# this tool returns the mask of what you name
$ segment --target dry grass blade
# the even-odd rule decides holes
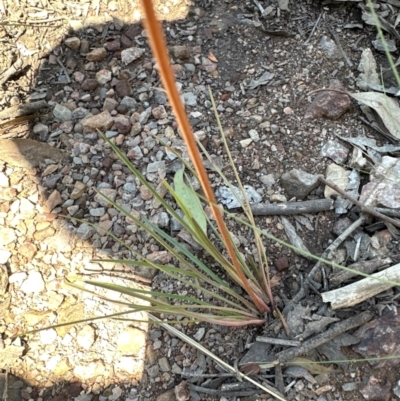
[[[223,219],[222,213],[218,207],[215,197],[199,152],[193,134],[190,124],[179,95],[174,77],[169,61],[166,43],[160,25],[156,19],[152,3],[151,1],[142,0],[142,3],[146,18],[145,23],[149,35],[151,47],[154,55],[157,60],[162,81],[180,128],[191,159],[199,178],[201,184],[216,220],[219,229],[228,253],[235,268],[237,274],[241,280],[241,284],[257,307],[261,313],[267,312],[269,308],[265,303],[255,292],[248,281],[241,267],[232,244],[232,240]]]
[[[161,321],[157,318],[151,315],[149,315],[150,320],[158,322],[161,326],[173,335],[181,339],[195,348],[199,350],[199,351],[215,360],[217,363],[229,372],[234,373],[240,378],[245,380],[251,383],[277,399],[281,401],[286,401],[283,395],[280,394],[277,390],[272,388],[268,388],[254,380],[225,362],[200,344],[195,341],[178,330],[168,324]]]

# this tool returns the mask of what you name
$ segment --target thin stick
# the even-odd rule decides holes
[[[345,320],[341,322],[335,324],[330,328],[321,334],[303,342],[302,346],[298,347],[291,348],[280,352],[276,355],[276,359],[282,362],[286,362],[298,356],[305,354],[323,344],[329,341],[337,336],[342,333],[355,328],[369,321],[373,317],[373,313],[370,311],[366,311]]]
[[[223,391],[225,390],[219,390],[203,387],[194,385],[189,383],[189,388],[192,389],[197,392],[211,395],[222,396],[230,397],[231,396],[236,396],[245,397],[255,395],[260,393],[260,390],[256,389],[257,390],[245,390],[241,391],[233,390]]]
[[[301,344],[301,342],[296,340],[290,340],[275,338],[268,337],[262,336],[257,336],[256,338],[256,342],[260,342],[277,345],[292,346],[300,346]]]
[[[8,401],[8,379],[9,369],[8,367],[6,368],[5,377],[4,390],[2,396],[2,400],[4,401]]]
[[[22,59],[17,59],[15,63],[10,66],[2,75],[1,79],[0,80],[0,85],[4,84],[8,79],[21,70],[23,63]]]
[[[293,215],[309,213],[318,213],[322,211],[332,210],[334,201],[331,199],[318,199],[314,200],[295,202],[290,202],[275,204],[250,204],[253,215]]]
[[[64,65],[63,64],[57,56],[56,59],[56,60],[59,65],[62,69],[66,77],[68,85],[70,82],[71,84],[71,79],[69,75],[68,71]]]
[[[375,217],[379,218],[392,224],[395,226],[400,228],[400,221],[396,220],[384,215],[365,205],[351,196],[346,193],[336,185],[328,181],[320,175],[318,178],[321,182],[330,187],[340,194],[340,195],[359,207],[361,213],[367,213]]]
[[[345,52],[342,47],[338,36],[337,35],[329,25],[330,24],[326,23],[326,26],[328,30],[334,39],[341,53],[347,64],[351,67],[353,66],[353,64],[350,60]]]
[[[320,13],[316,22],[314,25],[314,26],[308,38],[304,43],[304,45],[308,44],[308,43],[310,40],[316,29],[319,24],[321,18],[324,13],[324,11]]]
[[[315,93],[320,92],[331,91],[344,94],[349,95],[349,93],[345,91],[337,89],[331,88],[318,88],[320,89],[316,89],[308,93],[307,96],[308,96]]]
[[[387,208],[374,208],[373,210],[379,213],[381,213],[387,216],[396,217],[400,217],[400,210]]]
[[[361,216],[359,219],[354,222],[339,236],[335,239],[332,243],[324,252],[321,257],[323,259],[328,259],[332,252],[337,249],[338,246],[355,230],[363,224],[365,220],[365,216]],[[319,260],[309,273],[307,279],[312,279],[315,275],[318,269],[323,263]]]
[[[156,317],[150,314],[148,314],[150,320],[158,322],[160,326],[167,330],[171,334],[181,339],[181,340],[194,347],[205,355],[211,358],[223,368],[229,372],[235,373],[237,377],[246,380],[260,389],[271,395],[281,401],[286,401],[286,399],[283,395],[279,394],[277,390],[265,383],[261,384],[255,380],[241,372],[225,362],[217,356],[200,344],[193,340],[185,334],[180,331],[174,327],[162,321]]]

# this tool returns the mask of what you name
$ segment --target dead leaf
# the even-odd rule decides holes
[[[372,92],[367,92],[363,93],[349,93],[353,98],[359,102],[375,110],[378,114],[389,131],[390,133],[395,139],[400,140],[400,109],[396,101],[382,93]]]
[[[250,363],[240,367],[240,372],[248,376],[258,374],[260,371],[260,367],[258,364],[254,363]]]
[[[209,60],[210,60],[216,63],[219,61],[217,59],[212,52],[209,52],[208,56],[207,56]]]
[[[273,275],[270,279],[270,283],[271,287],[272,288],[278,285],[280,282],[282,278],[281,277],[277,275]]]

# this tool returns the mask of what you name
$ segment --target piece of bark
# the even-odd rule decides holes
[[[353,306],[399,284],[400,282],[400,263],[393,266],[369,277],[346,286],[332,291],[321,293],[323,302],[330,302],[333,310]]]
[[[337,336],[342,333],[357,327],[369,321],[373,316],[373,312],[369,311],[366,311],[343,321],[335,324],[321,334],[303,342],[302,346],[290,348],[282,351],[276,354],[275,358],[281,362],[286,362],[298,356],[303,355],[321,345],[329,341]]]
[[[371,260],[359,262],[352,264],[347,268],[354,270],[367,274],[371,274],[378,270],[385,265],[389,265],[393,262],[391,258],[387,257],[386,258],[378,257]],[[341,270],[333,274],[329,277],[329,281],[332,286],[336,286],[347,281],[353,277],[357,276],[356,272],[354,272],[347,270]]]
[[[296,340],[290,340],[284,339],[274,338],[263,336],[257,336],[256,339],[257,342],[261,342],[271,344],[277,345],[292,346],[300,346],[301,344],[301,342]]]
[[[0,85],[2,85],[10,79],[11,77],[22,69],[23,63],[22,59],[17,59],[15,63],[10,66],[2,75],[0,79]]]
[[[40,101],[13,106],[1,111],[0,114],[0,120],[7,119],[13,119],[13,118],[25,115],[34,114],[48,107],[47,102],[41,99]]]
[[[293,215],[311,213],[317,213],[323,211],[332,210],[334,202],[332,199],[316,199],[318,200],[313,200],[297,202],[290,202],[278,204],[252,204],[251,208],[253,215]]]

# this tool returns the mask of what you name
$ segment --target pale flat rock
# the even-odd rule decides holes
[[[76,377],[84,381],[99,377],[99,376],[103,376],[105,369],[104,364],[100,361],[95,361],[97,362],[92,362],[87,365],[76,365],[73,372]]]
[[[28,277],[26,279],[22,284],[20,288],[23,293],[27,294],[38,293],[44,290],[45,288],[45,284],[41,273],[36,271],[32,271],[28,273]]]
[[[133,327],[127,327],[120,335],[117,340],[117,348],[122,354],[127,355],[136,355],[139,351],[144,345],[146,341],[146,336],[143,331]]]
[[[347,171],[342,167],[335,164],[332,164],[327,166],[326,173],[326,180],[334,184],[344,191],[345,191],[349,182],[349,177],[350,171]],[[336,191],[326,185],[324,192],[325,198],[329,198],[334,195],[338,195]]]
[[[11,243],[15,241],[16,239],[17,238],[14,230],[10,228],[0,226],[0,247],[2,248]]]
[[[116,370],[125,372],[131,375],[141,374],[143,367],[143,361],[135,357],[131,356],[123,356],[117,360],[119,361],[114,365]]]
[[[77,334],[77,339],[76,339],[79,346],[84,349],[89,350],[93,344],[95,340],[95,330],[89,325],[85,325]]]
[[[8,262],[9,258],[11,257],[11,252],[7,250],[0,250],[0,264],[4,264]]]
[[[57,333],[55,329],[47,329],[49,330],[44,330],[39,332],[40,341],[45,345],[49,345],[53,343],[57,338]]]

